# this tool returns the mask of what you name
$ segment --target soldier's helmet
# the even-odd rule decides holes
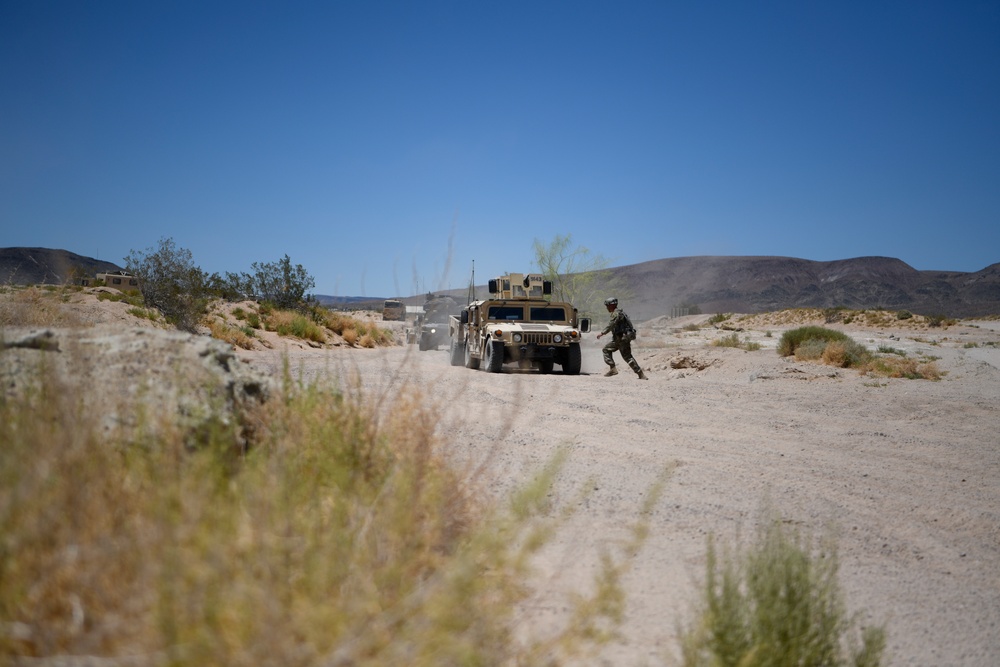
[[[618,299],[613,297],[605,299],[604,304],[606,306],[617,306],[618,304]]]

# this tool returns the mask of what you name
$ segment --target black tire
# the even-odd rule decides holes
[[[474,370],[479,368],[480,364],[480,359],[472,357],[472,346],[474,345],[474,341],[467,341],[464,347],[464,363],[465,367]]]
[[[571,375],[577,375],[581,372],[582,362],[582,352],[579,344],[575,343],[568,346],[565,360],[563,364],[563,373]]]
[[[504,349],[504,343],[501,341],[487,341],[485,353],[486,369],[488,372],[497,373],[501,371],[503,365]]]
[[[421,335],[419,339],[418,346],[420,351],[426,351],[430,348],[427,344],[423,335]]]
[[[451,342],[450,351],[450,362],[452,366],[463,366],[465,350],[465,345],[458,343],[454,338]]]
[[[540,371],[544,374],[548,374],[552,372],[554,365],[554,361],[550,359],[546,359],[538,362]]]

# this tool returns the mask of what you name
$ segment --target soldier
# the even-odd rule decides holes
[[[637,374],[638,379],[647,380],[648,378],[631,354],[631,342],[634,338],[634,330],[628,317],[623,311],[617,309],[618,302],[617,298],[607,298],[604,303],[611,316],[608,326],[596,337],[599,339],[610,332],[613,340],[604,346],[603,351],[605,363],[610,367],[604,376],[615,376],[618,372],[612,355],[613,351],[619,351],[622,357]]]

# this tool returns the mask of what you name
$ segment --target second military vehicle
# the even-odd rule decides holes
[[[522,367],[534,367],[545,373],[551,373],[555,364],[559,364],[565,374],[580,374],[582,359],[580,346],[582,334],[590,331],[590,319],[578,317],[577,309],[568,303],[549,301],[551,283],[538,274],[509,274],[489,281],[490,299],[472,301],[456,316],[451,316],[449,322],[451,364],[476,369],[483,365],[488,372],[499,372],[505,363],[515,362]]]

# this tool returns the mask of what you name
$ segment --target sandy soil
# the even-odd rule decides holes
[[[621,640],[580,662],[589,665],[677,664],[677,624],[688,621],[704,571],[708,534],[730,544],[752,532],[765,506],[772,506],[787,522],[817,534],[836,531],[841,559],[841,580],[849,608],[866,623],[884,623],[888,630],[888,661],[894,665],[1000,665],[1000,346],[1000,323],[987,321],[933,330],[839,327],[873,350],[884,344],[913,357],[933,358],[944,375],[940,381],[871,378],[854,371],[780,358],[774,350],[784,328],[759,318],[741,325],[740,338],[762,344],[756,351],[711,346],[709,341],[732,332],[712,329],[685,331],[686,320],[654,320],[641,326],[635,355],[652,379],[642,383],[622,364],[619,376],[604,378],[599,342],[587,335],[582,375],[573,377],[507,368],[499,375],[449,366],[447,351],[417,352],[415,348],[313,350],[277,344],[274,349],[239,353],[253,366],[277,373],[287,352],[292,369],[306,377],[353,378],[375,395],[415,386],[439,406],[450,453],[458,461],[483,465],[488,489],[499,498],[526,481],[563,446],[571,453],[553,496],[554,508],[573,506],[576,512],[538,562],[537,595],[523,611],[525,627],[543,631],[566,619],[570,591],[586,589],[598,567],[602,549],[618,554],[648,490],[664,469],[673,467],[664,495],[653,510],[650,538],[625,579],[629,606]]]

